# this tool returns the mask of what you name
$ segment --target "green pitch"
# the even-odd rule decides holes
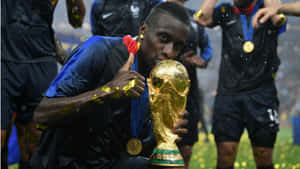
[[[280,128],[280,132],[279,132],[275,146],[273,158],[274,160],[274,169],[300,169],[300,145],[293,145],[293,139],[292,128]],[[199,133],[199,140],[197,144],[195,144],[193,151],[193,155],[190,164],[190,169],[215,169],[216,163],[216,148],[214,143],[214,139],[213,135],[209,135],[209,143],[204,142],[205,137],[203,133]],[[241,139],[241,141],[239,145],[239,149],[238,153],[237,158],[234,165],[236,169],[256,169],[250,142],[247,133],[245,132]]]

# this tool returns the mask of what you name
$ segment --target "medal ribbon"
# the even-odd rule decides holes
[[[249,26],[248,28],[247,18],[246,15],[242,14],[240,14],[240,18],[242,25],[243,33],[245,42],[246,41],[252,41],[253,37],[254,30],[252,26],[252,21],[254,14],[257,12],[259,5],[258,1],[255,5],[255,6],[252,12],[250,21]]]
[[[144,91],[140,97],[141,98],[132,98],[131,101],[131,126],[132,136],[136,138],[138,138],[140,132],[143,126],[145,116],[146,112],[147,114],[149,101],[148,88],[146,81],[145,84]],[[137,55],[135,55],[134,62],[131,66],[131,70],[138,71],[138,66],[137,59],[138,61]]]
[[[140,97],[141,98],[132,98],[131,101],[131,129],[132,135],[134,138],[138,138],[140,132],[143,126],[145,115],[146,114],[148,110],[149,98],[148,91],[148,87],[146,82],[145,80],[145,84],[144,91]],[[129,36],[125,36],[123,39],[123,41],[127,47],[129,53],[131,53],[135,54],[134,61],[132,65],[131,66],[131,70],[138,72],[138,58],[136,54],[138,50],[138,45],[135,39],[133,39]]]

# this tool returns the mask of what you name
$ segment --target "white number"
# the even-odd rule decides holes
[[[279,124],[279,116],[277,110],[275,110],[270,108],[268,109],[267,110],[268,114],[269,112],[269,117],[271,121],[277,123],[275,124]]]

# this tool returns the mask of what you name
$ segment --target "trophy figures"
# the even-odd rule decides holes
[[[183,158],[182,157],[175,142],[177,135],[172,132],[173,125],[180,120],[179,113],[185,110],[187,98],[188,90],[189,92],[190,82],[187,71],[184,66],[180,63],[176,61],[172,60],[163,60],[156,65],[151,72],[150,76],[147,80],[148,85],[149,89],[149,100],[150,108],[152,116],[153,128],[155,136],[157,141],[157,145],[153,152],[151,156],[150,162],[152,165],[163,166],[170,166],[177,167],[184,166]]]

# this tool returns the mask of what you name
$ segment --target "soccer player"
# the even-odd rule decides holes
[[[188,35],[189,25],[188,16],[184,8],[174,3],[161,3],[152,10],[144,24],[140,26],[138,43],[129,36],[123,38],[117,37],[110,37],[94,36],[80,46],[62,69],[60,73],[52,83],[47,91],[46,95],[34,113],[35,120],[39,123],[48,127],[42,134],[40,147],[33,156],[31,160],[32,167],[38,169],[45,168],[54,169],[71,168],[76,169],[111,168],[145,168],[149,167],[146,159],[140,156],[131,156],[126,149],[126,145],[132,137],[140,139],[140,134],[146,134],[142,131],[134,136],[133,134],[136,130],[150,130],[147,117],[149,112],[147,90],[145,86],[145,80],[158,60],[175,57],[183,48]],[[187,120],[181,120],[175,124],[173,131],[177,134],[182,134],[188,131],[183,127]],[[139,98],[139,104],[132,106],[133,97]],[[134,127],[129,124],[137,121],[145,121]],[[138,116],[130,115],[138,111]],[[139,42],[141,47],[137,52],[137,48]],[[181,116],[185,115],[184,111]]]
[[[199,10],[195,16],[195,21],[202,26],[214,27],[218,25],[222,27],[222,56],[220,68],[218,85],[213,114],[213,124],[212,131],[215,137],[217,148],[218,157],[217,162],[217,169],[232,169],[236,156],[241,135],[246,127],[252,146],[255,161],[258,169],[273,169],[272,153],[277,133],[279,129],[279,118],[278,109],[279,103],[274,78],[280,62],[277,53],[277,41],[280,30],[284,23],[284,18],[278,17],[273,18],[259,27],[259,29],[254,30],[251,23],[252,18],[259,8],[270,5],[271,1],[251,0],[234,0],[233,4],[229,3],[222,3],[215,7],[216,0],[204,0]]]

